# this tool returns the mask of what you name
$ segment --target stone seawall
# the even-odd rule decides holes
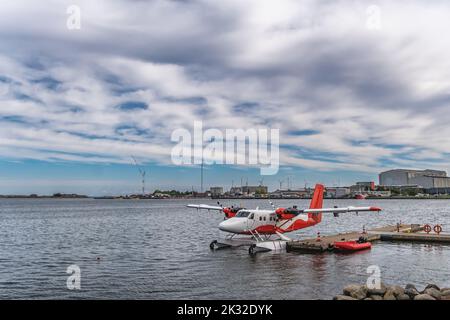
[[[342,294],[337,295],[332,299],[337,300],[450,300],[450,288],[441,288],[434,284],[428,284],[421,292],[413,284],[408,284],[404,287],[395,285],[394,286],[390,286],[383,284],[378,288],[373,289],[369,288],[365,285],[351,284],[344,287]]]

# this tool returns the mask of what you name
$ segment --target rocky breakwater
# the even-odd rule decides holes
[[[450,288],[441,288],[434,284],[428,284],[421,292],[413,284],[408,284],[404,287],[395,285],[393,286],[389,286],[382,283],[379,288],[372,289],[367,287],[367,285],[361,285],[355,284],[347,285],[343,290],[343,294],[334,296],[334,300],[450,300]]]

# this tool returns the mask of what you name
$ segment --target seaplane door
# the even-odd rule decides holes
[[[255,221],[255,215],[254,213],[250,213],[248,217],[247,218],[247,228],[248,230],[252,230],[254,229]]]

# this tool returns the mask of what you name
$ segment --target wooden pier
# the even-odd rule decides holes
[[[361,237],[370,242],[379,241],[404,241],[425,242],[446,243],[450,244],[450,234],[444,234],[428,233],[422,232],[424,228],[423,226],[415,224],[398,224],[369,230],[362,232],[356,232],[342,233],[334,235],[324,236],[309,239],[295,240],[288,242],[286,247],[288,251],[315,252],[334,251],[334,243],[338,241],[352,241],[360,239]]]

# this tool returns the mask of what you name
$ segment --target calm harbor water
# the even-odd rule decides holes
[[[218,213],[185,208],[186,200],[108,200],[0,199],[0,299],[214,299],[328,299],[340,291],[344,285],[352,282],[363,283],[367,280],[366,268],[371,265],[379,265],[383,282],[402,284],[411,282],[420,286],[433,282],[450,287],[450,246],[403,243],[377,243],[371,250],[349,255],[337,254],[304,255],[293,253],[264,253],[249,257],[246,248],[210,252],[208,244],[220,236],[217,225],[224,217]],[[450,230],[450,200],[326,200],[324,205],[375,205],[383,208],[384,212],[342,215],[339,219],[327,215],[320,225],[289,235],[295,237],[314,236],[318,230],[323,234],[347,231],[398,223],[442,223],[445,232]],[[67,266],[77,264],[81,269],[81,291],[72,291],[66,288]],[[270,208],[267,200],[224,200],[224,205],[239,204],[249,207]],[[278,200],[275,205],[308,207],[308,200]],[[203,201],[195,200],[188,203],[216,203],[210,200]]]

